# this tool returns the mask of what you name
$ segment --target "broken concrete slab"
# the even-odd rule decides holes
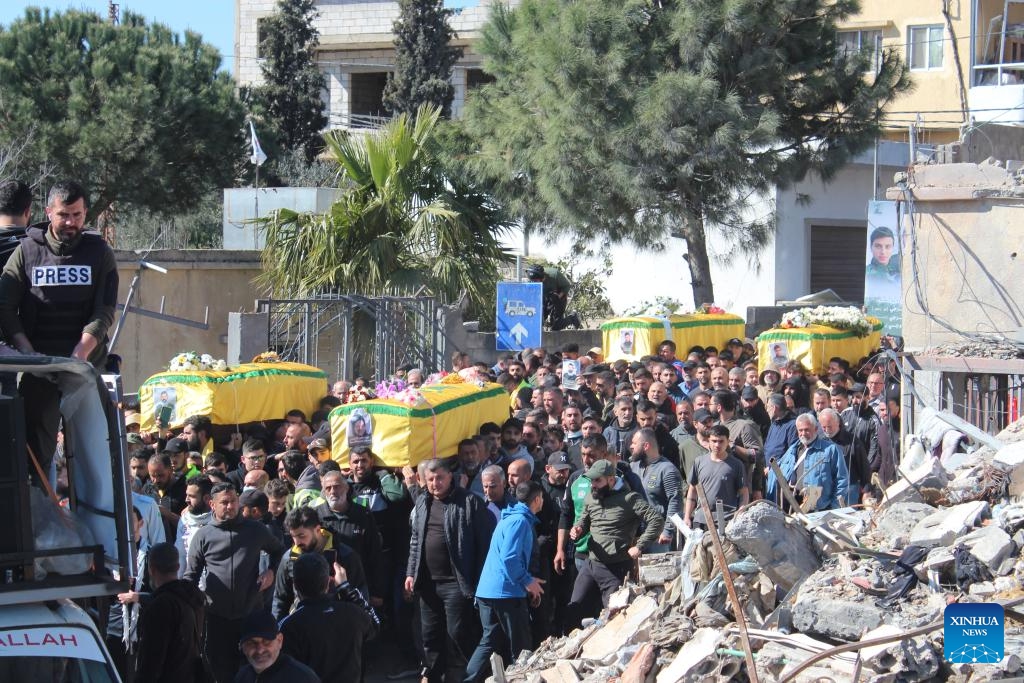
[[[714,653],[722,635],[719,630],[711,628],[702,628],[696,630],[690,640],[684,644],[670,665],[659,673],[656,679],[657,683],[680,683],[697,666]]]
[[[996,525],[992,524],[975,529],[957,540],[958,546],[961,542],[970,549],[971,554],[989,569],[994,575],[998,575],[1004,562],[1016,549],[1015,544],[1008,534]]]
[[[816,571],[821,565],[814,548],[810,534],[805,528],[792,521],[779,509],[766,501],[757,501],[738,513],[726,528],[726,538],[744,552],[753,556],[761,570],[784,591],[788,591],[800,580]]]
[[[874,606],[873,602],[837,599],[825,593],[810,593],[799,597],[793,608],[793,626],[800,631],[846,641],[858,641],[864,632],[877,628],[883,623],[884,613],[880,608]]]
[[[544,683],[578,683],[580,679],[576,671],[568,660],[558,660],[555,666],[541,672],[541,677]]]
[[[879,536],[892,541],[893,546],[906,545],[905,541],[918,523],[923,519],[936,511],[935,507],[922,502],[897,502],[882,510],[875,521],[876,525],[874,533]]]
[[[942,464],[937,458],[929,457],[926,462],[911,470],[900,468],[902,476],[885,490],[878,507],[884,509],[895,503],[904,502],[936,502],[941,494],[942,489],[946,486],[949,480],[949,476]]]
[[[988,503],[984,501],[973,501],[937,510],[919,522],[912,531],[909,540],[911,544],[919,545],[930,548],[937,546],[947,546],[974,526],[981,517],[988,513],[989,509]]]
[[[614,617],[582,645],[581,658],[591,660],[604,661],[609,658],[614,658],[618,650],[631,642],[645,627],[650,619],[658,611],[658,603],[652,596],[644,595],[635,600],[627,609]]]

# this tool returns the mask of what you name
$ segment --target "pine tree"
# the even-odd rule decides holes
[[[415,114],[419,107],[424,104],[440,107],[444,116],[449,116],[454,89],[451,83],[452,68],[462,55],[462,49],[451,45],[452,40],[457,37],[449,23],[452,11],[443,7],[443,0],[399,0],[400,13],[394,24],[395,70],[389,79],[384,94],[384,104],[394,114]]]
[[[474,90],[467,100],[464,118],[467,158],[503,202],[525,223],[583,238],[650,248],[672,233],[684,238],[695,305],[714,301],[709,250],[756,258],[775,231],[772,217],[751,219],[749,198],[795,182],[811,172],[827,180],[851,157],[870,146],[879,134],[884,108],[911,85],[906,67],[895,52],[887,50],[875,70],[869,54],[845,54],[837,48],[836,24],[858,13],[858,0],[573,0],[524,0],[513,10],[497,4],[478,46],[496,82]]]
[[[280,0],[277,13],[262,20],[260,51],[265,60],[262,64],[263,84],[254,91],[269,122],[275,130],[278,144],[288,150],[301,150],[309,162],[323,149],[322,130],[328,125],[321,94],[327,85],[315,59],[315,49],[318,44],[318,32],[313,24],[316,13],[313,0]]]

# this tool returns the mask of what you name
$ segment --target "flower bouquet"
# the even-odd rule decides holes
[[[821,306],[810,308],[802,308],[787,313],[783,316],[779,326],[786,329],[802,328],[814,325],[819,325],[852,332],[859,337],[866,337],[873,331],[875,321],[854,307]]]
[[[376,398],[374,392],[367,386],[353,386],[346,396],[344,403],[354,403],[369,400]]]
[[[393,398],[407,388],[406,383],[401,379],[394,379],[378,382],[374,390],[376,397],[384,399]]]
[[[422,393],[416,388],[412,387],[408,387],[388,397],[394,400],[399,401],[405,405],[413,408],[420,407],[424,407],[429,405]]]
[[[700,314],[724,314],[727,312],[723,309],[713,304],[708,303],[704,303],[698,308],[696,312]]]
[[[228,370],[227,362],[222,359],[214,359],[210,354],[199,354],[193,351],[179,353],[171,359],[168,365],[168,370],[172,372],[210,371],[225,372]]]

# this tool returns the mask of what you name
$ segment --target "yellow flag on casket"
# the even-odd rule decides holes
[[[190,415],[207,415],[215,425],[231,425],[273,419],[283,419],[288,410],[299,409],[310,415],[318,409],[319,401],[328,391],[326,373],[315,367],[299,363],[277,362],[243,364],[225,371],[179,371],[159,373],[148,378],[139,389],[142,431],[148,432],[177,427]]]
[[[501,425],[509,416],[509,395],[501,385],[490,383],[467,383],[426,385],[420,388],[421,400],[412,405],[394,399],[376,399],[351,403],[334,408],[330,414],[332,459],[347,465],[351,448],[369,446],[381,464],[388,467],[415,466],[424,460],[455,455],[459,441],[477,433],[481,424],[491,422]]]

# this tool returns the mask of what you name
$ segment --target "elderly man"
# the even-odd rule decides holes
[[[798,442],[789,447],[779,465],[786,482],[777,482],[774,472],[769,473],[768,492],[770,499],[780,501],[781,486],[789,485],[796,490],[798,502],[817,494],[817,499],[813,506],[814,510],[834,509],[842,506],[848,491],[849,475],[844,456],[840,447],[823,436],[819,436],[817,420],[808,412],[795,417]]]
[[[849,485],[846,496],[846,504],[851,505],[859,504],[861,493],[870,483],[870,467],[866,451],[862,443],[846,430],[838,412],[831,408],[827,408],[822,411],[819,416],[820,425],[823,433],[834,443],[842,449],[846,466],[849,472]]]
[[[483,470],[480,476],[484,497],[488,511],[494,516],[495,524],[499,521],[503,510],[514,502],[508,494],[505,476],[505,473],[499,465],[490,465]]]

